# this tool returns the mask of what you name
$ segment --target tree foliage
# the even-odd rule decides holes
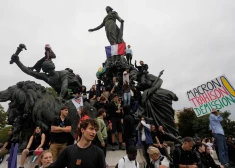
[[[0,131],[0,143],[4,143],[8,140],[9,134],[8,136],[8,132],[11,127],[4,127],[6,128],[2,128]]]
[[[0,129],[4,128],[6,124],[6,120],[7,116],[6,111],[5,113],[4,109],[0,104]]]
[[[189,108],[185,108],[179,115],[179,121],[178,125],[180,134],[182,137],[189,136],[195,136],[196,134],[200,137],[208,137],[212,136],[211,130],[209,130],[209,114],[201,117],[196,117],[196,116],[193,110]],[[230,112],[226,111],[224,112],[220,112],[221,117],[222,115],[223,120],[221,123],[225,132],[226,135],[235,135],[235,121],[231,121],[228,117],[232,114]]]
[[[192,129],[193,125],[193,121],[197,118],[195,114],[191,109],[187,109],[185,108],[179,115],[179,120],[178,125],[180,134],[182,137],[189,136],[193,136],[194,134],[193,130]]]

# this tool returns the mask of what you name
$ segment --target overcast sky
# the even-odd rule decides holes
[[[109,4],[119,15],[124,21],[124,39],[126,43],[131,45],[134,53],[133,60],[142,60],[149,65],[149,72],[153,74],[158,75],[160,71],[164,69],[165,71],[162,77],[163,81],[163,88],[169,89],[177,94],[179,98],[179,102],[174,102],[173,106],[177,110],[190,106],[186,96],[186,91],[221,75],[225,73],[231,83],[235,86],[234,64],[235,46],[235,23],[234,19],[235,13],[235,0],[223,0],[177,0],[161,1],[155,0],[139,1],[135,0],[131,1],[123,0],[116,1],[104,0],[100,1],[94,0],[85,1],[71,0],[42,0],[38,1],[26,0],[11,0],[3,1],[0,1],[0,41],[1,69],[0,73],[1,81],[0,90],[5,90],[8,86],[15,85],[18,81],[33,80],[45,86],[48,86],[43,82],[35,79],[23,73],[15,64],[11,65],[9,63],[11,55],[15,52],[17,46],[21,43],[26,44],[28,51],[23,51],[20,55],[20,60],[27,66],[32,66],[36,61],[44,56],[44,45],[49,43],[56,54],[57,58],[53,60],[56,66],[56,70],[62,70],[68,67],[81,76],[85,85],[89,87],[93,84],[96,79],[95,75],[98,69],[106,59],[104,47],[109,45],[104,28],[89,34],[88,29],[93,28],[100,25],[106,15],[105,7]],[[235,106],[231,106],[229,109],[232,114],[231,118],[235,120]],[[8,103],[1,103],[6,109]]]

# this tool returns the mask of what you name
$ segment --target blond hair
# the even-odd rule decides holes
[[[157,155],[157,156],[161,155],[161,154],[158,148],[151,146],[147,149],[147,153],[150,155]]]
[[[53,157],[53,154],[51,150],[46,150],[42,152],[40,157],[40,161],[46,153],[51,153]]]

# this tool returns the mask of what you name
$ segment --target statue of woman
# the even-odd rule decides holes
[[[93,29],[90,29],[87,31],[92,32],[101,29],[104,25],[105,27],[106,35],[111,45],[112,45],[124,42],[123,41],[122,37],[123,35],[123,24],[124,20],[120,18],[117,12],[113,11],[113,9],[111,7],[107,6],[106,9],[107,15],[104,19],[102,23],[97,27]],[[121,21],[121,28],[119,29],[120,28],[116,25],[116,21],[117,19],[120,23]]]

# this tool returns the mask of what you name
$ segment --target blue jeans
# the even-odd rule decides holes
[[[130,92],[126,93],[125,91],[124,96],[124,105],[130,105],[131,95],[131,93]]]
[[[228,152],[228,150],[226,142],[225,136],[220,134],[214,134],[214,137],[216,141],[216,145],[218,148],[219,159],[221,164],[224,165],[228,163],[229,163]]]

